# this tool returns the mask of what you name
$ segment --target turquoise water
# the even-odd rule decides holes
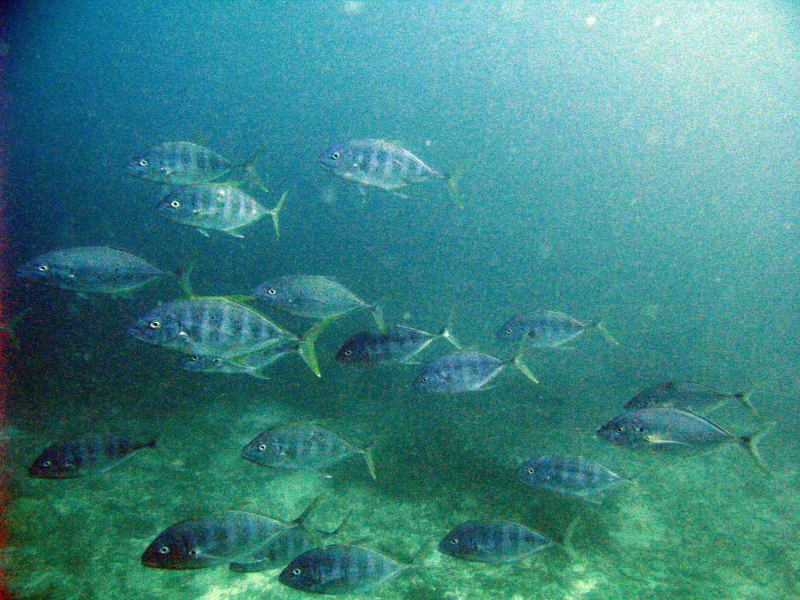
[[[411,392],[414,364],[356,371],[332,359],[343,340],[374,323],[366,311],[337,320],[317,341],[321,380],[293,356],[270,371],[270,380],[184,373],[175,368],[176,353],[139,344],[124,333],[130,322],[157,304],[182,295],[169,277],[124,298],[89,296],[28,285],[12,277],[4,298],[7,318],[26,309],[16,326],[4,436],[8,546],[2,551],[8,586],[18,598],[298,598],[305,595],[277,584],[276,572],[241,574],[222,568],[167,573],[140,566],[141,552],[159,532],[176,521],[233,507],[291,520],[320,495],[311,523],[330,530],[352,513],[336,541],[364,545],[418,566],[374,592],[375,597],[420,599],[549,598],[792,598],[800,595],[800,485],[798,479],[797,195],[799,14],[791,4],[444,2],[233,2],[16,3],[1,27],[5,65],[7,268],[51,249],[105,244],[173,270],[199,252],[191,281],[201,295],[245,294],[266,278],[298,273],[333,276],[362,298],[382,305],[387,320],[435,332],[449,323],[462,344],[500,357],[512,354],[492,333],[515,312],[553,308],[587,322],[600,317],[621,345],[588,331],[565,350],[530,351],[525,358],[542,383],[535,386],[511,368],[500,375],[494,388],[475,394],[428,396]],[[700,381],[735,391],[757,388],[751,400],[774,426],[758,445],[774,475],[767,479],[735,444],[687,460],[644,455],[611,446],[593,433],[642,387],[672,379]],[[128,159],[163,141],[194,141],[237,161],[266,145],[255,166],[270,190],[258,196],[268,208],[288,189],[278,239],[268,218],[242,230],[241,241],[216,231],[208,237],[159,217],[154,208],[167,189],[123,175]],[[457,173],[466,208],[456,208],[439,180],[408,187],[405,198],[335,179],[316,164],[317,155],[333,141],[372,137],[393,140],[441,171]],[[315,418],[353,442],[375,443],[376,482],[357,456],[320,474],[270,471],[240,459],[241,447],[272,423]],[[480,517],[515,520],[558,540],[577,517],[573,557],[559,546],[512,565],[464,563],[437,553],[435,545],[455,524]],[[41,450],[56,440],[96,430],[124,433],[142,442],[159,435],[161,451],[145,450],[103,476],[63,481],[30,480],[25,470]],[[517,464],[542,453],[581,453],[636,481],[598,505],[527,489],[513,477]],[[711,418],[739,435],[761,425],[732,403]],[[281,326],[298,333],[312,326],[311,320],[269,313]],[[446,342],[436,341],[422,360],[450,352]]]

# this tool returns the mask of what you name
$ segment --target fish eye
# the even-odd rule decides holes
[[[459,539],[455,537],[450,540],[451,545],[455,546],[458,545]]]
[[[429,378],[427,377],[422,377],[420,380],[421,383],[427,383],[427,382]]]
[[[505,333],[509,334],[512,333],[512,328],[508,327],[505,329]]]
[[[173,200],[172,202],[171,200],[170,206],[175,209],[180,208],[181,205],[179,201],[177,200]]]
[[[637,432],[640,433],[644,433],[644,428],[640,426],[640,427],[637,428]]]
[[[48,459],[49,460],[42,461],[40,464],[41,467],[45,467],[46,468],[52,466],[52,461]]]
[[[261,451],[265,451],[267,447],[266,444],[261,444],[258,446],[258,450]]]
[[[353,352],[351,351],[353,350],[345,350],[343,354],[345,355],[343,356],[351,356]]]
[[[38,271],[44,273],[48,271],[49,270],[49,266],[45,264],[43,264],[38,267]]]
[[[625,429],[623,426],[618,426],[616,429],[617,432],[620,433],[624,433]]]
[[[199,360],[199,356],[193,356],[188,359],[188,360],[194,362],[198,361]]]
[[[169,547],[165,546],[162,546],[158,548],[158,553],[162,555],[168,554],[170,550]]]
[[[331,154],[331,158],[335,159],[339,159],[341,155],[341,153],[337,151],[336,151]]]
[[[161,323],[158,321],[154,321],[156,320],[149,322],[149,328],[153,330],[159,329],[161,327]]]
[[[298,567],[295,567],[292,571],[292,575],[297,576],[301,575],[302,573],[302,569]]]
[[[192,549],[188,551],[188,555],[191,557],[195,557],[197,555],[197,551],[196,549]]]
[[[138,163],[141,167],[146,167],[148,164],[148,160],[144,158],[143,158],[139,160]]]
[[[526,471],[529,475],[533,475],[535,472],[535,470],[531,467],[526,470]]]
[[[275,295],[277,294],[277,290],[273,288],[271,288],[266,292],[270,295]]]

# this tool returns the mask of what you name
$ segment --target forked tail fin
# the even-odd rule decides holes
[[[275,207],[269,211],[268,211],[271,216],[273,222],[277,237],[281,236],[280,235],[279,228],[279,213],[284,204],[288,194],[288,189],[282,195]]]
[[[299,348],[298,353],[317,377],[321,377],[321,373],[319,369],[318,362],[314,345],[315,341],[319,336],[330,324],[334,320],[334,316],[321,320],[303,335],[299,342]]]

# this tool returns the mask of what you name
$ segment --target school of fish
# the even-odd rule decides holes
[[[192,373],[248,376],[264,380],[268,371],[299,357],[317,377],[322,377],[314,344],[335,319],[343,319],[355,311],[370,311],[377,327],[354,332],[340,344],[334,359],[347,368],[415,370],[407,379],[408,394],[484,394],[503,382],[507,368],[522,374],[529,385],[539,383],[525,356],[546,349],[563,348],[589,330],[598,330],[610,344],[619,344],[600,320],[585,322],[558,311],[536,306],[512,316],[495,331],[494,339],[508,346],[504,357],[462,347],[449,327],[430,332],[397,323],[385,325],[382,305],[363,299],[331,275],[274,273],[246,293],[234,296],[194,296],[187,279],[188,267],[171,272],[121,250],[98,246],[53,249],[19,265],[17,275],[35,285],[58,288],[81,294],[127,295],[174,273],[184,294],[154,307],[127,325],[131,338],[178,353],[170,367]],[[197,516],[187,500],[185,519],[165,527],[143,551],[139,562],[149,568],[183,570],[227,565],[232,572],[251,573],[278,569],[278,582],[299,591],[320,594],[363,594],[416,569],[415,565],[361,545],[325,542],[341,531],[319,531],[306,524],[316,500],[295,520],[283,521],[256,513],[228,510]],[[729,445],[742,447],[766,476],[770,472],[756,445],[769,427],[750,401],[752,391],[732,392],[696,381],[657,382],[639,391],[618,414],[597,429],[597,437],[630,451],[666,456],[689,456]],[[130,176],[171,187],[158,203],[156,214],[176,224],[196,228],[200,233],[223,232],[235,240],[252,231],[267,214],[279,236],[279,215],[289,195],[284,192],[269,210],[253,194],[266,192],[252,167],[263,147],[241,162],[231,161],[209,149],[190,142],[166,142],[131,158],[125,169]],[[328,477],[327,470],[356,456],[364,461],[371,486],[381,481],[373,456],[376,440],[349,440],[318,422],[300,420],[274,424],[262,432],[247,432],[252,438],[239,453],[254,469],[308,471]],[[345,182],[408,198],[399,191],[435,178],[444,182],[455,206],[464,207],[454,183],[461,173],[446,174],[432,168],[405,148],[384,140],[369,138],[335,142],[318,154],[318,164]],[[529,456],[506,476],[520,493],[598,504],[633,482],[636,477],[619,475],[594,459],[576,455],[547,453]],[[446,557],[468,562],[503,563],[526,560],[558,543],[524,524],[504,519],[504,515],[476,514],[473,519],[452,524],[435,547]],[[31,478],[56,479],[99,476],[148,448],[156,448],[157,441],[137,442],[118,435],[91,432],[46,446],[27,469]],[[743,433],[732,433],[707,415],[734,399],[761,425]],[[314,320],[304,332],[294,333],[279,325],[281,315]],[[246,191],[228,177],[239,170],[256,182]],[[571,525],[563,544],[571,557]],[[419,362],[434,347],[440,349],[435,357]],[[445,562],[447,568],[470,568],[463,563]],[[446,352],[438,339],[448,342],[454,350]]]

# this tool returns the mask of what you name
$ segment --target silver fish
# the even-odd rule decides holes
[[[336,434],[311,422],[301,422],[278,425],[261,433],[245,446],[242,452],[242,458],[262,466],[287,469],[323,469],[356,454],[363,456],[371,476],[376,478],[371,446],[360,448],[351,444]]]
[[[588,328],[596,328],[600,330],[609,342],[618,344],[610,335],[601,322],[597,321],[587,325],[561,312],[544,310],[525,315],[517,315],[508,320],[495,334],[497,338],[506,341],[518,342],[524,340],[533,347],[548,348],[558,347],[578,337]]]
[[[435,340],[443,337],[459,348],[457,343],[447,328],[438,334],[434,334],[400,325],[394,325],[387,328],[385,332],[370,330],[361,331],[350,337],[341,347],[335,357],[340,363],[361,366],[369,366],[393,363],[409,363]]]
[[[395,144],[377,139],[364,139],[338,142],[323,150],[318,159],[321,165],[343,179],[362,185],[372,186],[388,191],[394,191],[404,188],[410,184],[423,182],[431,178],[447,179],[446,175],[432,169],[409,151]]]
[[[166,142],[153,147],[144,153],[130,160],[125,171],[132,176],[154,182],[171,185],[188,185],[211,182],[224,176],[236,169],[245,168],[257,159],[265,148],[260,148],[243,163],[235,164],[212,151],[206,148],[190,142]]]
[[[198,228],[201,232],[207,235],[206,230],[219,230],[238,238],[244,237],[238,230],[260,219],[268,214],[272,217],[276,235],[279,235],[279,213],[289,192],[284,192],[274,209],[267,209],[250,196],[234,186],[223,184],[210,183],[179,187],[169,194],[158,204],[157,209],[160,215],[173,222]]]
[[[159,534],[143,553],[141,561],[144,566],[156,568],[177,570],[203,568],[242,560],[251,556],[263,548],[282,532],[297,525],[297,521],[287,523],[256,514],[232,510],[185,521],[172,525]]]
[[[300,351],[300,345],[294,341],[288,344],[281,344],[247,355],[233,359],[207,356],[185,356],[178,359],[177,363],[179,368],[189,372],[227,374],[244,374],[260,379],[268,379],[260,372],[265,368],[276,363],[292,353]]]
[[[598,495],[614,489],[629,482],[600,464],[580,456],[544,455],[526,462],[520,466],[517,472],[518,479],[527,485],[540,489],[564,495],[568,495],[584,498]]]
[[[766,429],[748,435],[740,436],[733,435],[708,419],[685,410],[674,408],[653,407],[649,408],[628,410],[612,419],[597,431],[598,436],[622,447],[659,453],[691,455],[733,443],[740,445],[748,452],[761,470],[768,474],[768,469],[756,451],[755,444]]]
[[[166,274],[164,271],[133,255],[106,247],[75,247],[42,254],[17,267],[17,275],[25,279],[81,293],[91,293],[124,294],[137,289],[149,282]]]
[[[341,545],[330,545],[307,551],[293,559],[280,573],[278,579],[280,583],[301,591],[324,594],[359,594],[389,582],[411,566],[399,563],[377,552],[359,546]]]
[[[132,456],[136,452],[144,448],[156,448],[156,439],[146,443],[137,443],[115,435],[90,434],[81,437],[56,443],[45,449],[35,460],[28,471],[29,477],[51,479],[66,479],[106,472]]]
[[[428,363],[421,368],[412,384],[413,388],[419,392],[432,393],[457,393],[484,390],[489,383],[505,368],[509,365],[513,365],[521,371],[531,381],[538,384],[538,380],[518,356],[504,361],[476,351],[454,353],[434,360]]]
[[[438,550],[443,553],[463,560],[488,563],[505,563],[518,560],[545,549],[553,545],[552,541],[536,532],[516,523],[502,520],[490,520],[486,521],[468,521],[455,527],[438,543]]]
[[[320,275],[294,275],[280,277],[264,282],[255,288],[253,295],[272,307],[294,315],[322,319],[337,317],[359,309],[367,309],[376,313],[376,307],[363,301],[338,282]],[[380,318],[376,315],[376,322]]]
[[[282,568],[294,558],[302,553],[315,548],[319,545],[313,537],[303,528],[295,527],[282,532],[260,550],[249,557],[247,561],[234,561],[229,564],[230,571],[246,573],[257,572],[278,568]]]
[[[753,390],[746,392],[730,392],[705,384],[683,381],[670,381],[648,387],[637,393],[630,401],[625,404],[625,409],[632,409],[658,407],[687,409],[693,412],[710,412],[724,404],[732,399],[736,399],[741,403],[753,414],[758,417],[760,416],[749,400]]]

